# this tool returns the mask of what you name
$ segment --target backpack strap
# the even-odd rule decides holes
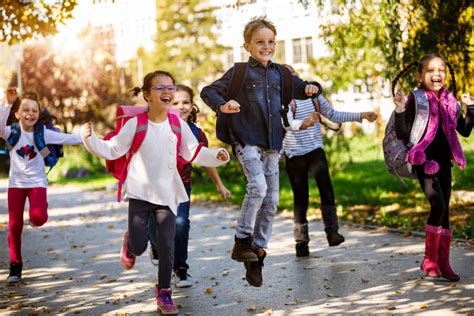
[[[13,148],[18,142],[21,135],[21,130],[20,126],[18,122],[16,122],[11,125],[11,131],[10,135],[7,140],[5,145],[8,151],[11,151]]]
[[[227,91],[226,97],[226,101],[235,99],[239,94],[240,93],[247,74],[247,62],[235,62],[234,65],[233,71],[230,84]]]
[[[412,92],[415,102],[415,108],[416,112],[410,135],[409,142],[406,147],[410,149],[414,145],[418,143],[422,137],[427,125],[429,117],[429,103],[426,94],[425,90],[421,89],[417,89]]]
[[[199,129],[194,123],[190,122],[188,122],[188,124],[196,139],[199,141]]]
[[[120,176],[118,183],[118,188],[117,193],[119,202],[121,199],[122,186],[125,181],[127,176],[128,166],[133,156],[139,149],[146,135],[148,124],[148,118],[147,113],[144,112],[137,115],[137,125],[131,146],[126,156],[126,167],[122,169],[122,173]]]
[[[176,136],[177,137],[176,150],[176,154],[178,155],[181,142],[181,137],[182,139],[181,132],[181,124],[178,116],[172,113],[168,112],[168,117],[172,131]]]

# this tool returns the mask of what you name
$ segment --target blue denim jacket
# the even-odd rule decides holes
[[[255,145],[260,147],[265,150],[271,149],[278,150],[282,149],[283,129],[280,112],[282,105],[281,97],[282,81],[280,72],[276,65],[270,61],[266,67],[251,57],[248,59],[248,68],[245,80],[242,86],[242,90],[235,99],[240,105],[240,113],[229,114],[232,131],[237,141],[242,145]],[[218,112],[220,106],[226,103],[226,95],[232,78],[233,70],[233,66],[219,79],[210,85],[203,88],[201,96],[204,102],[216,112]],[[293,91],[295,99],[305,99],[309,98],[304,91],[305,87],[310,83],[293,76]]]

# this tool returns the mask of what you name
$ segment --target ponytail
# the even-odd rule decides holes
[[[451,84],[452,93],[456,98],[457,90],[455,76],[453,68],[451,64],[447,62],[446,63],[446,64],[449,70],[451,76],[451,80],[450,84]]]
[[[393,98],[395,95],[395,91],[396,85],[399,79],[408,72],[411,68],[415,66],[419,66],[419,62],[418,61],[414,61],[409,64],[399,72],[395,78],[392,82],[392,94]]]
[[[133,97],[133,96],[137,96],[141,91],[141,89],[139,87],[135,87],[130,90],[129,91],[129,95]]]

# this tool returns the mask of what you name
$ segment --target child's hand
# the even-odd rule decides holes
[[[17,91],[15,87],[9,87],[6,92],[6,100],[8,104],[13,104],[18,97],[18,95]]]
[[[218,185],[217,189],[220,194],[222,198],[227,199],[231,197],[232,195],[232,193],[223,185],[219,186]]]
[[[377,119],[378,115],[374,112],[373,111],[369,112],[361,112],[361,118],[364,119],[368,120],[369,122],[373,122]]]
[[[318,93],[319,89],[316,85],[310,84],[305,87],[305,91],[306,95],[311,96],[312,96]]]
[[[398,91],[395,95],[393,99],[396,106],[396,112],[399,113],[404,112],[406,107],[407,98],[402,91]]]
[[[304,120],[301,126],[300,125],[300,130],[303,130],[309,127],[314,125],[315,123],[319,121],[319,113],[317,112],[312,112],[311,114],[310,112],[310,116],[308,119]]]
[[[83,139],[89,139],[87,138],[91,137],[93,129],[92,125],[89,121],[81,126],[81,135]]]
[[[462,94],[461,99],[462,103],[463,103],[469,106],[472,105],[474,105],[474,96],[472,97],[471,98],[470,93],[466,93],[468,94]]]
[[[230,100],[224,104],[220,106],[219,110],[223,113],[236,113],[240,112],[240,104],[234,100]]]
[[[226,151],[224,150],[220,150],[218,153],[216,158],[222,161],[225,161],[229,159],[229,157]]]

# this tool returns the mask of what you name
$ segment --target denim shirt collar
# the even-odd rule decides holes
[[[264,67],[261,63],[252,57],[250,55],[248,62],[248,64],[252,67],[257,67],[259,66]],[[274,65],[274,64],[271,60],[267,62],[267,67],[273,67]]]

